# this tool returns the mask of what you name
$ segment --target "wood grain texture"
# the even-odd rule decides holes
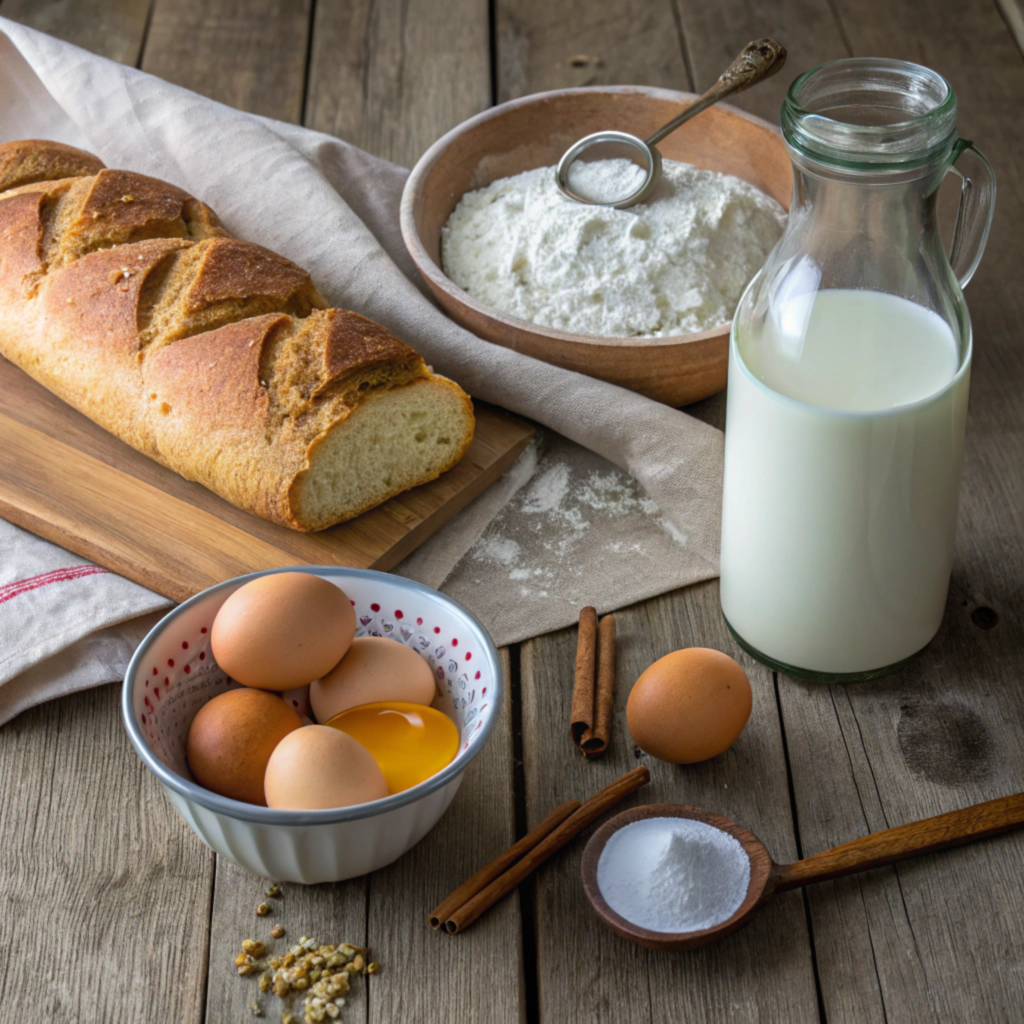
[[[84,692],[31,709],[0,729],[0,772],[5,781],[0,790],[0,942],[6,951],[0,975],[0,1016],[90,1022],[133,1020],[199,1021],[207,952],[207,929],[214,856],[184,825],[157,783],[132,750],[119,720],[119,686],[109,686]]]
[[[486,748],[467,771],[459,793],[438,826],[403,859],[368,878],[337,886],[287,887],[280,916],[292,937],[309,927],[338,930],[314,936],[328,940],[363,933],[382,969],[344,1010],[346,1021],[447,1020],[515,1021],[521,1019],[521,928],[518,904],[509,900],[475,930],[471,945],[433,932],[426,921],[430,909],[450,888],[514,841],[510,712],[507,706]],[[448,125],[444,119],[461,120],[489,101],[489,61],[486,38],[486,6],[482,7],[484,31],[453,76],[451,62],[431,55],[459,34],[441,18],[447,6],[437,2],[379,11],[378,35],[349,37],[348,18],[367,14],[370,5],[318,3],[318,30],[327,42],[313,38],[319,64],[310,84],[310,126],[324,128],[366,147],[376,130],[382,156],[409,160]],[[214,906],[207,1022],[214,1024],[245,1018],[236,1013],[249,1007],[249,994],[227,956],[213,957],[221,941],[238,942],[253,928],[254,899],[259,891],[253,876],[219,860]],[[366,58],[369,80],[368,121],[347,120],[353,94],[347,84],[340,96],[337,92],[338,52]],[[407,18],[398,44],[427,47],[397,59],[405,77],[400,115],[384,85],[396,59],[393,18]],[[419,513],[408,506],[387,511],[406,523]],[[332,117],[335,103],[344,109],[337,126],[317,119]],[[275,1000],[266,1000],[268,1018],[274,1019]],[[348,134],[352,125],[362,125],[367,134]],[[478,465],[479,457],[471,451],[468,465]],[[417,78],[427,66],[430,78]],[[341,82],[349,82],[343,63]],[[449,96],[452,108],[437,97]],[[502,652],[507,674],[509,654]],[[390,129],[378,123],[389,118]],[[510,426],[514,421],[498,414]]]
[[[437,929],[448,925],[451,915],[503,874],[556,829],[582,806],[580,800],[569,800],[557,806],[532,829],[501,854],[472,875],[437,906],[431,913],[429,920],[431,927]],[[451,932],[450,928],[445,927],[446,931]]]
[[[444,132],[491,105],[488,0],[347,0],[317,3],[313,36],[306,119],[306,126],[335,135],[378,156],[409,166]]]
[[[374,954],[382,965],[381,973],[372,979],[369,1020],[375,1024],[399,1022],[456,1021],[510,1024],[525,1018],[521,989],[522,931],[518,901],[509,898],[493,909],[465,936],[452,936],[430,929],[427,915],[442,897],[480,867],[497,857],[515,838],[512,786],[513,758],[509,651],[501,650],[506,683],[503,711],[486,747],[466,771],[463,784],[451,807],[431,833],[395,864],[372,875],[369,880],[368,935]]]
[[[298,123],[302,117],[306,62],[313,0],[155,0],[141,67],[145,71],[241,110]]]
[[[0,5],[0,15],[125,64],[136,65],[141,55],[151,0],[4,0]]]
[[[748,41],[766,36],[776,39],[788,49],[787,65],[772,79],[732,98],[731,103],[777,124],[782,101],[789,86],[797,75],[824,61],[849,56],[847,44],[826,0],[774,0],[770,3],[751,4],[745,0],[721,0],[715,3],[703,3],[698,0],[675,0],[684,44],[696,91],[707,89]]]
[[[372,958],[381,963],[381,973],[357,982],[345,1008],[344,1020],[377,1022],[450,1020],[510,1022],[520,1019],[520,953],[522,941],[518,902],[507,900],[479,923],[470,942],[432,931],[426,920],[431,906],[475,868],[492,859],[514,839],[510,689],[506,686],[505,707],[486,747],[469,768],[453,804],[429,836],[393,865],[370,876],[332,885],[284,885],[281,899],[267,899],[273,910],[267,918],[257,917],[254,909],[265,897],[268,882],[218,857],[212,913],[206,1022],[213,1024],[249,1018],[254,1000],[259,1000],[269,1020],[277,1020],[282,1004],[270,996],[259,997],[255,978],[239,978],[233,963],[244,937],[270,942],[270,930],[276,922],[285,925],[288,935],[272,945],[278,950],[306,935],[331,943],[343,941],[369,946]],[[501,652],[507,680],[509,669],[508,651]]]
[[[678,22],[670,0],[603,0],[599,3],[580,0],[552,3],[547,0],[496,0],[497,102],[501,102],[535,92],[597,84],[640,84],[687,90],[693,85],[681,51]]]
[[[578,835],[610,810],[648,784],[650,780],[649,769],[640,764],[587,798],[578,809],[494,881],[452,914],[446,922],[446,930],[453,934],[462,932],[490,909],[501,901]]]
[[[825,688],[779,679],[803,854],[876,830],[1022,788],[1024,700],[1020,692],[1024,595],[1024,445],[1019,398],[1024,388],[1024,356],[1015,337],[1024,307],[1013,269],[1019,265],[1021,64],[992,0],[965,0],[954,15],[941,0],[835,1],[841,28],[824,0],[795,0],[656,3],[544,4],[537,0],[501,0],[498,5],[499,98],[544,88],[611,80],[704,88],[747,38],[772,33],[790,49],[790,66],[777,81],[740,97],[738,103],[774,121],[784,84],[812,63],[852,51],[920,59],[951,76],[962,101],[962,127],[992,159],[1000,178],[999,213],[988,256],[968,292],[977,341],[958,558],[945,626],[928,652],[898,677],[861,687]],[[0,971],[0,1006],[22,1000],[46,948],[59,940],[64,971],[41,1010],[81,1021],[200,1018],[212,858],[176,817],[123,740],[112,688],[51,703],[0,729],[0,764],[9,782],[0,793],[1,862],[18,868],[0,873],[0,938],[9,952]],[[214,1024],[247,1019],[251,979],[236,977],[229,961],[235,942],[276,921],[355,935],[368,910],[383,972],[351,1006],[346,1018],[515,1021],[527,1017],[519,982],[522,931],[516,899],[507,900],[461,940],[431,933],[424,916],[439,896],[510,842],[511,749],[498,729],[439,827],[401,862],[365,882],[286,891],[279,913],[262,923],[252,914],[262,883],[224,861],[217,870],[206,1019]],[[822,996],[829,1022],[1015,1021],[1024,993],[1019,963],[1024,840],[1005,836],[971,847],[816,886],[809,893]],[[538,924],[537,977],[542,1020],[761,1020],[792,1024],[818,1020],[802,905],[791,892],[723,946],[684,957],[654,956],[628,946],[605,930],[583,898],[577,868],[582,838],[539,873],[529,905]],[[432,65],[432,83],[415,79],[415,56],[393,56],[408,35],[391,31],[403,15],[320,0],[341,25],[346,81],[374,80],[356,111],[341,92],[311,119],[337,117],[339,135],[407,163],[444,128],[476,111],[467,98],[487,94],[486,44],[459,67]],[[755,687],[755,714],[740,743],[721,759],[682,770],[657,764],[650,799],[672,799],[720,810],[753,829],[778,860],[796,858],[769,676],[746,661]],[[586,795],[634,763],[619,704],[611,754],[601,763],[585,764],[566,737],[574,633],[567,631],[527,644],[523,650],[527,818],[532,824],[561,798]],[[302,109],[294,30],[284,32],[290,56],[278,68],[266,26],[248,18],[265,5],[234,6],[248,57],[236,65],[239,36],[223,35],[226,4],[159,1],[168,23],[186,10],[204,41],[197,58],[188,37],[164,36],[180,50],[173,79],[221,98],[249,97],[294,120]],[[716,584],[706,584],[620,614],[620,701],[648,661],[688,642],[734,649],[720,631]],[[142,30],[141,3],[2,0],[0,12],[131,63]],[[441,124],[417,95],[453,89],[466,103]],[[439,22],[438,47],[460,30],[411,2],[407,17]],[[5,387],[4,416],[25,423],[18,397]],[[88,425],[61,423],[59,441],[88,435]],[[109,980],[112,969],[133,973],[131,987]],[[702,414],[719,421],[722,401],[711,399]],[[402,115],[388,125],[400,81]],[[686,78],[677,20],[695,81]],[[335,75],[327,48],[319,75]],[[59,9],[58,24],[32,20]],[[422,109],[428,123],[404,123]]]
[[[280,897],[266,896],[271,880],[261,878],[218,855],[211,916],[205,1020],[210,1024],[229,1024],[254,1019],[254,1004],[262,1010],[267,1020],[276,1023],[287,1004],[272,995],[259,993],[258,975],[238,976],[234,961],[245,938],[263,941],[271,954],[282,952],[306,936],[327,944],[367,945],[366,922],[367,879],[363,877],[339,883],[310,886],[280,883]],[[367,1019],[367,987],[360,978],[346,998],[345,1020],[350,1024]],[[255,913],[261,901],[270,904],[272,913],[262,918]],[[280,923],[287,932],[280,940],[271,937],[271,929]],[[302,998],[290,1002],[300,1021]]]
[[[1018,228],[1024,211],[1021,177],[1024,130],[1018,100],[1024,89],[1024,63],[998,11],[990,0],[968,0],[953,17],[942,2],[902,0],[857,4],[839,0],[834,7],[856,54],[896,56],[930,65],[950,78],[960,98],[960,126],[991,158],[1000,180],[996,219],[987,254],[966,295],[974,326],[975,348],[964,479],[953,581],[942,630],[926,651],[898,675],[867,685],[826,688],[779,679],[804,854],[874,831],[1024,788],[1024,756],[1019,739],[1024,723],[1024,698],[1020,686],[1024,630],[1024,414],[1020,402],[1024,365],[1018,329],[1024,306],[1016,272],[1024,253]],[[1024,873],[1024,837],[1011,835],[808,890],[818,961],[828,1022],[1002,1021],[1016,1019],[1024,994],[1018,952],[1024,940],[1020,879]]]
[[[333,564],[390,569],[479,494],[509,466],[528,442],[533,428],[506,413],[478,404],[477,436],[463,461],[438,480],[403,494],[345,524],[312,534],[300,534],[239,510],[197,484],[188,481],[137,452],[58,399],[0,357],[0,383],[5,395],[4,411],[0,415],[0,512],[11,521],[178,601],[226,578],[262,568],[292,564]]]
[[[796,851],[787,790],[786,768],[771,675],[736,648],[726,633],[717,606],[717,583],[701,584],[617,613],[618,652],[615,721],[611,746],[602,761],[584,761],[566,731],[571,711],[576,630],[566,630],[523,644],[521,657],[523,740],[528,824],[566,797],[584,798],[636,764],[638,754],[625,727],[625,704],[633,682],[650,663],[674,649],[694,645],[717,647],[735,656],[749,673],[755,701],[750,721],[739,741],[724,755],[699,765],[675,767],[642,755],[654,779],[632,802],[681,803],[725,814],[757,835],[777,860],[793,859]],[[586,833],[534,876],[532,907],[537,926],[536,966],[540,1019],[560,1022],[747,1021],[803,1022],[817,1020],[816,993],[802,899],[796,892],[778,897],[743,931],[719,944],[679,956],[646,951],[621,940],[601,923],[584,894],[579,872]]]
[[[793,864],[780,866],[775,873],[774,888],[778,891],[827,881],[992,837],[1024,826],[1024,794],[1018,793],[990,800],[873,833],[803,859]]]

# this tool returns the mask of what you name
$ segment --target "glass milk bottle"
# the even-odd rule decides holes
[[[782,128],[794,167],[794,189],[788,229],[739,303],[732,327],[728,381],[720,600],[726,620],[741,645],[757,658],[792,675],[826,681],[867,678],[895,668],[926,645],[938,630],[945,606],[953,553],[972,350],[971,324],[962,291],[979,263],[991,222],[995,190],[992,168],[971,143],[956,137],[957,96],[945,78],[923,67],[892,60],[851,58],[820,66],[795,80],[782,107]],[[936,197],[950,170],[960,180],[961,200],[948,258],[937,225]],[[975,178],[964,176],[969,158]]]

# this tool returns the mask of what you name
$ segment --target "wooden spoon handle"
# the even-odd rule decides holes
[[[864,871],[912,857],[985,838],[1024,826],[1024,793],[1000,798],[872,834],[822,852],[792,864],[776,866],[773,891],[781,891]]]

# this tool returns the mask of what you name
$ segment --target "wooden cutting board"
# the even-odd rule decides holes
[[[529,424],[496,408],[476,403],[477,425],[475,440],[462,462],[438,480],[402,494],[347,523],[317,533],[302,534],[255,517],[148,459],[68,406],[0,356],[0,516],[178,602],[223,579],[265,568],[296,564],[327,564],[390,569],[483,491],[517,458],[534,431]]]

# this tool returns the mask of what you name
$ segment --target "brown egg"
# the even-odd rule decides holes
[[[395,701],[429,705],[435,697],[435,684],[429,664],[416,652],[402,643],[388,638],[363,637],[354,639],[348,652],[339,664],[323,678],[313,682],[310,688],[310,701],[315,719],[321,723],[350,708],[370,703]]]
[[[187,738],[187,759],[193,774],[200,785],[223,796],[265,806],[264,774],[272,752],[285,735],[301,728],[299,716],[277,695],[260,690],[241,688],[224,692],[205,704],[192,721]]]
[[[250,687],[281,692],[305,685],[329,672],[346,653],[355,633],[355,614],[349,598],[342,590],[327,580],[309,573],[289,572],[260,577],[242,586],[227,599],[214,620],[211,632],[211,645],[216,662],[232,678]]]
[[[291,733],[281,741],[273,752],[266,767],[265,789],[268,806],[278,809],[309,810],[343,807],[380,799],[388,795],[388,787],[381,769],[366,747],[350,736],[328,726],[310,725]]]
[[[689,648],[666,655],[647,668],[635,683],[628,698],[626,713],[628,729],[635,743],[646,752],[665,761],[681,764],[699,762],[716,756],[730,747],[742,732],[750,715],[752,704],[751,688],[745,672],[735,660],[720,651],[703,648]]]

